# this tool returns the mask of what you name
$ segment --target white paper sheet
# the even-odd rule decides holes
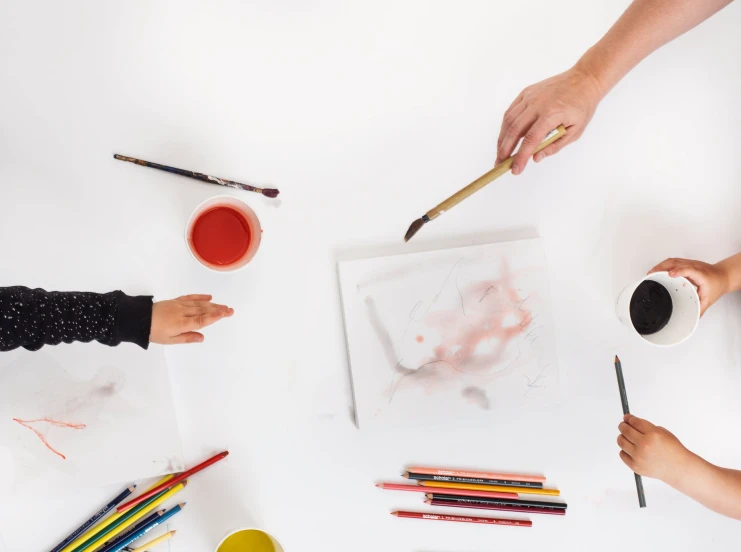
[[[128,482],[184,469],[164,350],[153,344],[147,352],[128,343],[114,348],[94,343],[75,343],[43,348],[36,352],[17,350],[0,354],[0,490],[16,493],[33,493],[84,485],[88,486],[119,482]]]
[[[338,263],[358,425],[362,427],[385,425],[421,425],[449,422],[476,416],[495,416],[496,407],[526,404],[547,404],[558,397],[559,386],[544,253],[541,241],[537,239],[352,261]]]

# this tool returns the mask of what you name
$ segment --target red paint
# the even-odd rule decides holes
[[[192,245],[198,255],[208,263],[220,266],[229,266],[237,263],[247,254],[252,238],[250,229],[247,219],[237,210],[228,206],[216,206],[204,212],[198,217],[193,225],[191,236]]]
[[[522,305],[522,299],[512,284],[513,277],[507,263],[503,259],[500,278],[471,284],[462,291],[462,295],[468,298],[468,308],[448,311],[436,311],[429,314],[425,320],[426,325],[436,329],[442,336],[441,343],[433,349],[434,357],[425,362],[445,361],[457,370],[478,375],[485,375],[498,366],[507,352],[511,341],[521,335],[526,334],[533,321],[531,311]],[[487,354],[476,354],[479,344],[495,338],[499,341],[495,349]],[[505,319],[514,317],[515,325],[504,326]]]
[[[14,421],[34,432],[46,447],[55,454],[66,460],[66,456],[52,447],[48,442],[43,434],[29,424],[39,422],[45,422],[57,427],[63,427],[73,429],[83,429],[87,426],[84,424],[77,424],[59,421],[46,418],[31,420],[21,420],[13,417]]]
[[[422,335],[418,335],[416,336],[416,340],[419,344],[420,343],[424,342],[424,337]]]

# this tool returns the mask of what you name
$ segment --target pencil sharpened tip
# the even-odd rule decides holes
[[[391,515],[396,516],[398,516],[398,512],[396,511],[392,512],[391,511]]]
[[[404,237],[404,241],[407,242],[421,229],[425,222],[422,218],[418,218],[411,224]]]
[[[263,189],[262,192],[263,195],[270,198],[276,198],[279,194],[279,190],[277,189]]]
[[[614,362],[616,363],[620,362],[620,361],[617,355],[615,355],[615,357]]]

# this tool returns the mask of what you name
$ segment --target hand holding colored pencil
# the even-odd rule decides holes
[[[630,413],[626,389],[620,360],[616,354],[614,361],[614,364],[621,398],[621,402],[624,416]],[[642,477],[638,474],[634,472],[634,477],[636,486],[639,504],[640,509],[646,507],[646,500],[642,481]]]

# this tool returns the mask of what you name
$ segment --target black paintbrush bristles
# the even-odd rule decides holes
[[[404,241],[407,242],[421,229],[425,222],[422,218],[418,218],[411,224],[404,237]]]
[[[275,198],[279,195],[279,190],[277,189],[262,189],[262,194],[267,197],[271,198]]]

